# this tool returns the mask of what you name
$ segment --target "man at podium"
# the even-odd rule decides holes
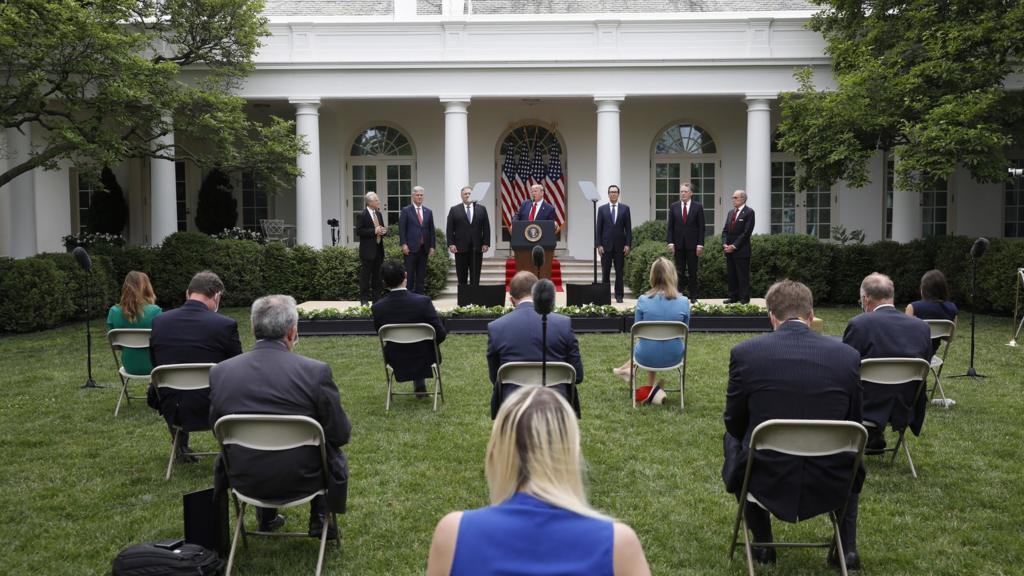
[[[529,221],[542,220],[556,220],[556,209],[549,203],[544,202],[544,187],[540,184],[535,184],[530,187],[530,192],[531,200],[524,201],[515,218],[517,220]]]

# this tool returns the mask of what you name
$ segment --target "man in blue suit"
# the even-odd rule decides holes
[[[434,327],[436,341],[439,346],[446,338],[446,330],[435,309],[432,302],[427,296],[410,292],[407,288],[407,273],[403,265],[396,260],[389,260],[383,264],[381,273],[385,287],[389,292],[372,305],[371,309],[376,331],[385,324],[416,323],[427,323]],[[413,380],[417,397],[426,397],[425,378],[433,376],[430,367],[435,360],[433,343],[425,342],[410,344],[387,343],[384,353],[388,362],[395,370],[395,378],[399,381]]]
[[[425,191],[423,187],[417,186],[413,188],[412,203],[401,210],[399,220],[399,240],[405,260],[405,267],[409,276],[408,284],[413,292],[425,294],[424,285],[428,258],[434,254],[436,242],[432,212],[423,205]]]
[[[746,205],[747,195],[744,190],[735,190],[731,197],[733,208],[727,215],[722,232],[723,249],[726,261],[729,296],[725,303],[741,303],[745,304],[749,302],[749,286],[751,251],[750,240],[754,228],[755,218],[754,211]]]
[[[517,220],[524,220],[528,221],[541,220],[556,220],[556,210],[552,205],[544,201],[544,187],[540,184],[533,184],[530,189],[530,193],[531,199],[524,201],[515,218]]]
[[[609,203],[598,208],[596,232],[596,241],[598,253],[601,257],[603,283],[609,284],[611,267],[614,262],[616,278],[614,292],[617,303],[622,303],[624,294],[623,275],[624,256],[628,256],[632,242],[632,236],[629,206],[619,202],[620,190],[618,186],[614,184],[608,187],[608,193]]]
[[[932,349],[929,326],[923,321],[893,307],[894,287],[892,280],[886,275],[873,273],[863,279],[860,289],[860,298],[864,313],[852,318],[844,333],[843,342],[857,350],[862,358],[919,358],[931,361]],[[924,421],[927,402],[926,395],[922,393],[915,401],[919,381],[896,386],[864,383],[863,398],[864,420],[874,423],[876,427],[869,427],[868,452],[876,454],[885,448],[884,429],[888,423],[897,432],[909,426],[915,435],[919,435]]]
[[[684,272],[687,279],[688,295],[691,303],[696,303],[699,298],[698,269],[698,258],[702,255],[705,241],[705,216],[701,203],[692,199],[692,187],[688,181],[680,185],[680,201],[672,204],[669,210],[667,225],[667,247],[673,255],[678,273],[678,290],[683,293]]]
[[[538,279],[532,272],[520,271],[511,280],[508,292],[515,310],[489,323],[487,354],[490,381],[495,385],[499,366],[509,362],[542,362],[542,318],[534,309],[532,290]],[[565,362],[573,366],[576,371],[576,384],[582,382],[584,374],[578,341],[572,330],[570,320],[567,316],[552,313],[548,315],[547,330],[547,360],[551,362]],[[494,386],[491,404],[491,416],[495,416],[503,398],[515,389],[514,384],[502,387]],[[575,387],[559,386],[555,388],[567,398],[578,416],[580,412],[579,401]]]

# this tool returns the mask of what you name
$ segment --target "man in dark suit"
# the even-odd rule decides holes
[[[532,272],[520,271],[510,280],[509,295],[515,309],[488,324],[488,336],[487,355],[489,374],[492,385],[496,383],[498,370],[502,364],[510,362],[542,362],[542,318],[534,309],[532,290],[538,279]],[[582,382],[584,374],[578,341],[572,330],[570,319],[562,314],[549,314],[547,325],[547,360],[551,362],[566,362],[576,369],[576,384]],[[494,385],[491,404],[493,418],[503,398],[513,391],[517,386],[508,385],[500,390]],[[569,400],[578,416],[580,412],[578,396],[575,387],[560,386],[556,388]]]
[[[150,340],[150,355],[153,367],[170,364],[197,363],[217,363],[242,353],[236,320],[217,314],[225,286],[214,272],[203,271],[196,274],[191,280],[186,293],[186,300],[180,307],[163,313],[154,318]],[[207,430],[209,409],[209,390],[182,391],[165,389],[159,391],[160,413],[164,416],[173,439],[173,424],[184,429],[179,435],[178,462],[196,462],[188,445],[189,437],[187,430]]]
[[[617,185],[610,185],[608,189],[609,203],[598,208],[596,232],[596,241],[598,253],[601,257],[603,283],[609,283],[612,264],[614,263],[616,278],[614,292],[616,301],[622,303],[624,294],[623,273],[624,257],[628,255],[632,244],[632,235],[630,213],[628,206],[619,202],[620,190]]]
[[[843,342],[857,350],[862,358],[919,358],[931,361],[932,353],[929,327],[925,322],[915,317],[906,315],[893,306],[894,286],[890,277],[874,272],[863,279],[860,289],[860,299],[864,313],[850,320],[843,337]],[[863,403],[864,420],[874,423],[876,427],[869,427],[868,453],[876,454],[885,448],[884,429],[887,423],[897,432],[909,426],[915,435],[919,435],[924,421],[927,402],[926,395],[922,394],[914,403],[919,381],[896,386],[864,383]]]
[[[436,242],[432,212],[423,205],[425,191],[423,187],[417,186],[413,188],[412,203],[401,210],[399,218],[399,240],[405,260],[405,267],[409,275],[409,286],[412,291],[421,294],[425,293],[424,285],[428,258],[434,254]]]
[[[748,458],[751,434],[760,423],[773,419],[808,419],[861,421],[861,395],[859,377],[859,359],[855,351],[839,342],[811,331],[809,325],[813,319],[811,291],[801,283],[784,280],[772,286],[765,297],[774,332],[738,344],[731,351],[728,388],[724,418],[726,433],[724,437],[725,462],[722,473],[728,492],[739,495]],[[770,512],[781,519],[791,522],[841,508],[848,487],[854,455],[844,454],[808,459],[774,453],[758,453],[749,484],[749,491],[763,507],[745,502],[745,518],[757,542],[772,542]],[[840,522],[840,533],[848,567],[860,566],[856,548],[856,523],[860,489],[863,483],[863,468],[858,474],[853,493],[847,501],[847,514]],[[775,549],[755,548],[755,559],[762,563],[775,563]]]
[[[700,203],[692,199],[692,191],[691,184],[687,182],[680,185],[680,201],[672,204],[669,210],[667,228],[667,242],[669,251],[673,253],[678,275],[678,289],[682,294],[683,290],[684,273],[687,275],[688,296],[692,304],[699,300],[698,267],[698,259],[704,250],[705,230],[705,219],[703,207]]]
[[[209,420],[211,428],[221,416],[236,414],[264,414],[305,416],[316,420],[322,427],[327,445],[328,487],[326,498],[318,496],[310,502],[309,535],[320,537],[328,506],[332,512],[344,512],[346,502],[348,470],[346,457],[339,449],[350,440],[351,425],[340,403],[339,394],[329,365],[291,352],[298,338],[297,327],[298,315],[294,298],[286,295],[270,295],[258,299],[252,304],[251,315],[253,332],[257,342],[251,351],[218,364],[210,372],[211,390]],[[224,456],[228,461],[232,474],[230,481],[233,487],[248,495],[266,500],[289,500],[309,494],[323,487],[319,447],[307,446],[276,452],[258,452],[245,447],[232,445],[225,447]],[[261,530],[275,531],[285,521],[274,509],[257,509]],[[216,478],[223,487],[224,471],[218,458]]]
[[[733,208],[728,214],[722,232],[723,249],[725,253],[727,268],[729,292],[729,297],[724,303],[749,303],[749,285],[751,250],[750,245],[750,239],[754,229],[755,217],[754,211],[746,206],[747,196],[745,190],[735,190],[731,198]]]
[[[472,188],[467,186],[461,189],[462,204],[451,207],[447,218],[446,237],[449,251],[454,254],[458,281],[460,285],[468,284],[479,285],[483,253],[488,251],[490,239],[490,226],[486,208],[470,201]]]
[[[387,234],[387,228],[383,223],[382,214],[379,209],[380,202],[379,198],[375,192],[371,191],[364,196],[364,203],[366,207],[358,216],[356,224],[356,232],[359,239],[359,251],[361,263],[359,285],[361,305],[365,306],[375,301],[381,296],[382,286],[380,270],[384,257],[383,237]]]
[[[431,300],[427,296],[413,293],[407,289],[407,274],[403,265],[395,260],[388,260],[382,267],[382,274],[384,283],[389,292],[371,307],[376,331],[386,324],[427,323],[434,327],[436,341],[439,346],[445,339],[447,333],[444,325],[439,318]],[[417,397],[426,397],[425,379],[432,376],[430,365],[435,361],[433,344],[425,342],[410,344],[387,343],[384,353],[387,361],[394,369],[394,375],[397,381],[413,381]],[[441,358],[435,359],[440,364]]]
[[[544,201],[544,186],[540,184],[535,184],[530,187],[530,193],[531,199],[524,201],[516,215],[515,219],[528,221],[541,220],[556,220],[556,210],[552,205]]]

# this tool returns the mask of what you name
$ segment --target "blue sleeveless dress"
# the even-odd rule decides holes
[[[613,522],[584,516],[553,506],[521,491],[501,504],[464,512],[459,527],[451,575],[596,576],[613,576]]]

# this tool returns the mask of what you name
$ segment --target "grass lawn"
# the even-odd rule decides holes
[[[102,336],[96,342],[94,373],[107,390],[80,390],[86,376],[82,323],[38,333],[0,338],[3,378],[0,399],[0,445],[3,455],[0,489],[2,574],[106,574],[117,551],[128,544],[182,535],[180,494],[212,485],[212,461],[177,467],[170,482],[163,479],[170,442],[161,418],[138,400],[113,419],[117,390],[113,360]],[[950,411],[932,406],[922,436],[909,441],[921,477],[914,481],[902,456],[893,466],[872,458],[861,502],[859,547],[865,574],[1024,574],[1024,391],[1021,368],[1024,349],[1005,347],[1011,331],[1009,318],[979,317],[976,368],[988,379],[945,379],[945,391],[958,402]],[[324,573],[366,575],[423,573],[434,523],[447,511],[487,505],[483,458],[490,427],[485,336],[450,336],[443,346],[446,404],[434,414],[429,402],[400,397],[386,414],[379,344],[374,337],[301,338],[296,351],[330,363],[354,428],[348,448],[351,469],[349,513],[342,518],[343,550],[329,549]],[[581,424],[592,503],[636,528],[655,574],[744,574],[741,555],[730,565],[726,553],[736,505],[720,481],[722,423],[729,349],[750,334],[694,334],[690,341],[687,410],[681,414],[674,394],[666,406],[631,409],[624,382],[609,372],[628,356],[628,334],[580,336],[586,377],[581,389],[584,416]],[[302,574],[314,571],[316,541],[252,539],[237,561],[238,574]],[[783,550],[776,568],[760,574],[830,574],[823,551]],[[964,317],[946,369],[948,376],[965,372],[969,354],[969,317]],[[824,518],[793,526],[776,524],[776,539],[792,539],[827,533]],[[855,309],[820,309],[828,334],[840,334]],[[239,320],[245,350],[253,345],[245,310],[226,311]],[[305,530],[305,509],[288,513],[288,528]],[[215,446],[212,435],[197,433],[192,442],[196,449]]]

